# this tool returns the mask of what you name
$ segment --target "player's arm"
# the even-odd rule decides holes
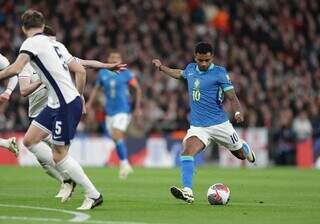
[[[226,99],[230,100],[233,112],[234,112],[234,118],[236,119],[237,123],[243,122],[244,120],[244,119],[240,103],[234,89],[233,88],[226,91],[225,90],[225,95]]]
[[[130,88],[134,91],[134,95],[135,101],[134,110],[133,112],[135,116],[139,116],[142,115],[141,106],[141,104],[142,92],[138,82],[136,78],[132,78],[129,82],[129,84]]]
[[[19,77],[19,83],[20,91],[21,95],[25,97],[29,95],[35,91],[42,83],[41,79],[31,83],[31,81],[30,77]]]
[[[75,74],[75,84],[78,91],[81,97],[82,102],[83,106],[83,112],[81,113],[85,114],[86,113],[85,102],[83,95],[85,87],[86,79],[86,72],[83,66],[74,59],[73,58],[70,62],[69,60],[68,66],[69,70]]]
[[[164,65],[162,65],[161,61],[157,59],[153,59],[152,62],[156,68],[160,71],[161,71],[170,76],[176,79],[183,79],[182,74],[183,70],[179,69],[173,69],[168,67]]]
[[[0,80],[1,80],[12,77],[19,74],[27,63],[30,61],[30,57],[28,54],[24,53],[20,53],[15,62],[6,68],[4,70],[0,71]]]
[[[75,84],[78,91],[80,95],[83,95],[86,81],[86,72],[83,66],[80,64],[74,59],[72,59],[68,64],[68,66],[69,70],[75,74]]]
[[[127,64],[117,63],[105,63],[95,60],[86,60],[78,58],[75,59],[80,63],[80,64],[86,68],[96,68],[94,69],[104,68],[115,71],[124,70],[126,68]]]
[[[16,86],[17,86],[18,80],[17,76],[14,76],[10,78],[8,82],[6,90],[2,93],[0,95],[0,102],[4,102],[9,100],[12,93]]]

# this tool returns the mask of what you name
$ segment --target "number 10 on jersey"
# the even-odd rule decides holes
[[[197,89],[192,91],[192,95],[193,101],[199,101],[201,97],[201,94],[199,90]]]

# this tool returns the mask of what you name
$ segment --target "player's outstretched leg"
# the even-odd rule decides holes
[[[16,157],[19,155],[19,147],[18,149],[16,142],[16,138],[14,137],[12,137],[8,139],[4,139],[0,138],[0,146],[1,146],[7,149],[13,153],[14,153]]]
[[[194,136],[188,137],[188,135],[187,134],[185,142],[184,140],[183,150],[182,154],[180,158],[181,164],[181,179],[183,187],[184,188],[180,188],[173,186],[170,190],[171,194],[177,199],[180,199],[187,202],[188,203],[192,203],[194,200],[192,188],[194,171],[195,167],[194,160],[194,156],[206,146],[203,143],[198,137]]]
[[[255,163],[256,159],[254,151],[253,151],[247,143],[243,140],[242,141],[242,146],[239,150],[233,151],[231,151],[232,154],[239,159],[243,160],[247,159],[250,163]]]

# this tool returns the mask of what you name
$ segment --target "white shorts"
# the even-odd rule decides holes
[[[106,126],[110,135],[112,135],[112,131],[113,129],[117,129],[123,132],[125,132],[131,120],[131,115],[127,113],[120,113],[113,116],[106,116]]]
[[[243,142],[239,137],[232,125],[229,121],[224,122],[224,123],[207,127],[198,127],[192,126],[188,129],[187,134],[184,138],[183,141],[184,141],[193,136],[195,136],[201,140],[204,144],[206,147],[211,143],[209,142],[213,141],[223,146],[232,151],[234,151],[238,150],[242,148]]]

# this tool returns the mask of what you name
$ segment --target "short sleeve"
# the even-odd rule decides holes
[[[102,75],[102,70],[101,70],[97,73],[96,84],[95,82],[96,86],[97,86],[101,87],[102,85],[102,77],[101,79]]]
[[[58,46],[60,50],[61,55],[62,55],[65,60],[67,64],[71,62],[71,61],[74,57],[72,56],[68,50],[62,43],[58,42]]]
[[[234,88],[231,81],[229,76],[226,71],[227,70],[223,68],[220,73],[219,85],[221,86],[224,92],[226,92]]]
[[[29,38],[25,40],[21,46],[19,51],[19,55],[21,53],[25,53],[29,55],[31,59],[39,53],[37,47],[38,49],[37,45],[38,46],[35,42],[34,40],[35,39]]]
[[[187,79],[187,74],[190,67],[190,63],[189,65],[187,65],[185,69],[181,71],[181,76],[183,79]]]
[[[181,77],[184,79],[186,79],[186,72],[185,71],[187,70],[181,70]]]

